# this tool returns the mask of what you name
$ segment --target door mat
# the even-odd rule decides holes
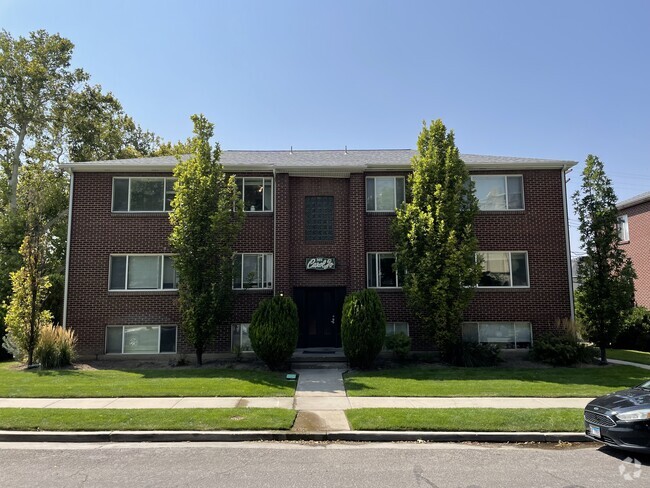
[[[303,354],[335,354],[335,351],[331,350],[305,350],[304,349]]]

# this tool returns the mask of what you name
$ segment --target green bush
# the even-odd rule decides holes
[[[628,316],[625,321],[623,330],[616,339],[613,344],[613,348],[625,349],[629,349],[641,351],[650,351],[650,310],[643,307],[635,307]]]
[[[39,337],[39,341],[34,351],[35,361],[39,363],[42,369],[49,369],[58,368],[71,365],[76,356],[76,339],[74,331],[49,324],[42,328]]]
[[[533,360],[542,362],[556,366],[571,366],[580,363],[591,363],[594,357],[598,355],[598,351],[595,347],[582,343],[578,342],[576,338],[569,334],[559,335],[550,334],[536,339],[530,353]]]
[[[341,337],[344,352],[353,368],[369,368],[383,348],[386,332],[386,320],[378,294],[374,289],[366,289],[361,291],[352,293],[346,297],[343,307],[343,313],[341,327]]]
[[[445,360],[454,366],[467,367],[486,367],[495,366],[502,362],[500,355],[500,349],[496,344],[491,344],[468,342],[457,342],[451,346],[444,356]]]
[[[272,370],[281,369],[293,354],[297,345],[299,328],[297,307],[290,297],[280,296],[275,296],[261,302],[253,315],[249,329],[249,335],[253,351]]]
[[[392,351],[394,356],[397,360],[401,362],[406,360],[410,351],[411,347],[411,338],[403,332],[400,332],[395,334],[386,336],[385,345],[388,350]]]

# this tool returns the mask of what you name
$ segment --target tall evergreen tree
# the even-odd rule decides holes
[[[576,293],[578,318],[583,322],[589,339],[600,348],[601,355],[600,364],[607,364],[606,348],[616,337],[621,330],[627,313],[633,308],[634,296],[634,280],[636,276],[631,262],[619,245],[617,199],[610,180],[605,173],[603,164],[596,156],[588,155],[583,173],[581,189],[574,193],[573,202],[580,221],[579,230],[586,254],[579,262],[578,268],[581,284]]]
[[[195,348],[198,364],[202,365],[202,357],[208,343],[215,335],[219,325],[227,324],[231,308],[233,272],[233,246],[244,219],[243,206],[233,176],[226,175],[219,161],[221,152],[218,144],[211,148],[210,143],[214,126],[202,115],[193,115],[192,119],[194,126],[194,136],[189,142],[191,157],[179,163],[173,172],[177,179],[175,197],[172,202],[170,243],[175,253],[174,264],[179,277],[179,302],[181,314],[181,326],[188,340]]]
[[[408,179],[412,198],[399,209],[393,222],[392,233],[397,249],[397,266],[404,275],[403,286],[409,305],[423,325],[429,332],[444,357],[449,360],[460,339],[462,314],[472,297],[481,273],[481,264],[476,259],[478,244],[473,227],[474,218],[478,211],[478,204],[474,194],[468,171],[455,144],[453,131],[449,133],[440,119],[423,128],[418,139],[418,154],[412,159],[412,173]]]

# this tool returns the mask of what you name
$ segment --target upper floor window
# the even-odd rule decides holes
[[[529,281],[527,252],[481,252],[476,254],[482,256],[482,262],[483,272],[478,285],[480,287],[529,287]]]
[[[399,277],[395,265],[396,261],[396,257],[394,253],[367,253],[367,286],[370,288],[396,288],[401,286]]]
[[[115,177],[113,180],[113,193],[112,212],[167,212],[171,211],[171,202],[175,195],[174,183],[177,178],[149,177]]]
[[[271,289],[273,286],[273,254],[261,254],[245,253],[243,254],[235,254],[234,258],[233,285],[233,289]]]
[[[524,210],[523,181],[523,176],[519,175],[474,175],[470,177],[474,183],[476,197],[478,200],[480,210]]]
[[[272,190],[273,184],[273,178],[269,177],[239,177],[235,179],[239,192],[242,197],[244,205],[244,211],[249,212],[265,212],[273,210],[273,194]]]
[[[628,218],[627,214],[623,214],[618,217],[618,232],[620,241],[629,241],[629,233]]]
[[[396,208],[404,202],[405,198],[405,177],[366,177],[366,209],[370,212],[394,212]]]
[[[152,290],[178,290],[178,277],[173,265],[173,256],[167,255],[142,254],[140,255],[111,255],[110,259],[109,280],[109,290],[137,290],[141,291]]]

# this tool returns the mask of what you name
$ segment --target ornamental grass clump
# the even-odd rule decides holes
[[[280,296],[275,296],[261,302],[253,315],[249,329],[249,336],[253,350],[258,357],[272,370],[279,370],[285,365],[297,347],[299,326],[298,321],[298,313],[296,305],[290,297]]]
[[[76,338],[74,331],[50,324],[41,328],[39,341],[35,350],[35,358],[42,369],[53,369],[71,365],[76,357]]]
[[[374,289],[366,289],[361,291],[352,293],[346,297],[343,307],[343,313],[341,327],[341,337],[344,352],[352,367],[364,369],[371,367],[384,345],[386,333],[386,321],[381,302],[377,293]]]

